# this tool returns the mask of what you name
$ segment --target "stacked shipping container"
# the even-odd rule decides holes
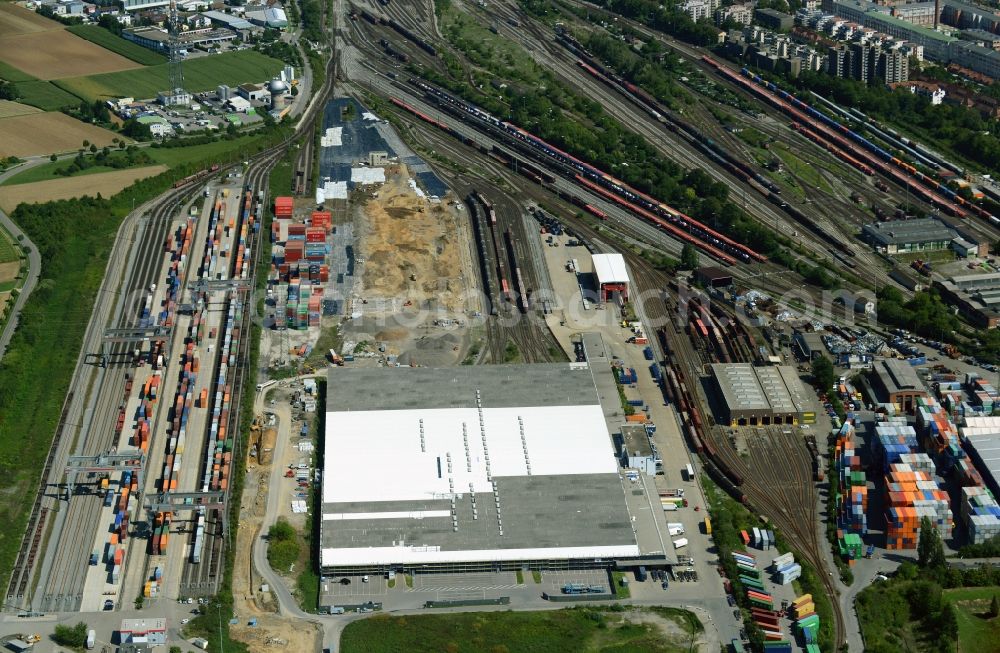
[[[896,463],[891,465],[886,478],[887,521],[886,536],[888,549],[912,549],[916,547],[921,521],[925,517],[929,518],[942,536],[950,536],[953,526],[948,494],[940,489],[930,474],[913,470],[908,464]]]
[[[949,473],[958,461],[966,457],[965,453],[961,447],[958,431],[948,412],[932,397],[916,399],[915,409],[921,444],[936,464],[937,473],[943,476]]]
[[[863,535],[867,533],[867,520],[868,492],[866,475],[861,466],[861,457],[855,453],[854,437],[855,433],[854,424],[849,421],[836,431],[835,457],[838,473],[838,485],[835,499],[838,506],[838,525],[842,530]]]
[[[272,226],[272,239],[276,244],[272,251],[272,271],[270,277],[271,282],[277,284],[287,283],[283,298],[280,291],[276,299],[274,327],[300,329],[320,326],[322,314],[322,291],[319,285],[329,283],[330,271],[326,262],[329,251],[327,238],[332,229],[332,215],[326,211],[314,211],[310,217],[308,224],[297,222],[275,222]]]
[[[994,537],[1000,536],[1000,506],[987,488],[983,487],[963,487],[960,513],[967,526],[967,535],[969,542],[978,544]]]

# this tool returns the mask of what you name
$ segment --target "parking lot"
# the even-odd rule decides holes
[[[513,589],[518,587],[516,576],[514,572],[484,572],[478,573],[470,572],[455,574],[434,574],[414,575],[413,580],[413,588],[408,587],[406,591],[413,592],[461,592],[469,590],[492,590]]]
[[[608,573],[602,570],[565,570],[561,571],[547,571],[542,574],[541,592],[551,595],[560,595],[564,586],[568,584],[578,584],[598,586],[605,588],[608,593],[612,593],[611,580]],[[530,576],[526,576],[526,583],[533,583]]]
[[[325,597],[335,597],[341,602],[347,603],[354,602],[361,602],[375,599],[380,600],[388,591],[386,578],[381,575],[376,576],[371,575],[368,582],[363,582],[363,576],[339,577],[328,577],[321,583],[321,594]],[[343,578],[348,578],[351,583],[344,583]],[[338,601],[330,601],[335,604]]]

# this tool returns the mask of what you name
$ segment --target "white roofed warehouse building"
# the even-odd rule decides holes
[[[628,274],[623,256],[617,253],[597,254],[592,255],[595,281],[602,301],[613,301],[617,298],[627,302],[629,293],[629,281]]]
[[[533,568],[607,568],[619,560],[641,557],[618,466],[590,367],[584,363],[439,368],[379,368],[338,370],[328,385],[320,539],[320,566],[327,575],[369,573],[439,571],[494,571]]]

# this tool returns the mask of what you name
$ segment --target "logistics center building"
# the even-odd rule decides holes
[[[718,387],[723,404],[720,408],[723,420],[732,426],[758,426],[807,423],[815,423],[815,411],[795,368],[790,366],[774,366],[756,367],[750,364],[712,364],[712,373]]]
[[[439,571],[492,571],[531,568],[606,568],[619,559],[637,559],[640,553],[617,463],[590,367],[585,363],[416,368],[340,369],[331,374],[327,403],[320,562],[325,574]]]

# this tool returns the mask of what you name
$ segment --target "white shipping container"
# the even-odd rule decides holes
[[[677,549],[687,546],[688,542],[687,538],[680,538],[673,541],[674,548]]]

